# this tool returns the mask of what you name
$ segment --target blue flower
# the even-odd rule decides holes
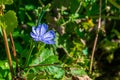
[[[55,39],[55,32],[53,30],[49,30],[47,33],[48,28],[48,24],[47,26],[44,22],[43,24],[41,24],[36,27],[32,27],[32,32],[30,33],[31,37],[35,40],[33,41],[40,41],[45,43],[46,44],[55,44],[54,37]]]

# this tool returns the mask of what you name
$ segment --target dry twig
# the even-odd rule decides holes
[[[90,66],[90,75],[92,71],[93,62],[95,51],[98,39],[98,35],[101,25],[101,10],[102,4],[102,0],[100,0],[99,15],[98,24],[98,26],[96,36],[94,41],[94,45],[93,46],[91,59]]]

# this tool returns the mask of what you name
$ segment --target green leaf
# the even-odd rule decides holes
[[[53,78],[60,78],[58,79],[62,78],[65,73],[63,69],[55,66],[48,66],[50,67],[46,68],[46,70],[49,74],[53,76]]]
[[[105,52],[114,52],[118,47],[118,43],[110,41],[111,40],[106,39],[102,41],[100,45],[101,47],[104,51]]]
[[[5,4],[12,4],[13,2],[13,0],[0,0],[0,5]]]
[[[16,14],[14,11],[10,10],[6,13],[4,13],[6,14],[2,17],[1,22],[5,24],[6,26],[6,31],[8,35],[11,31],[12,33],[15,27],[16,28],[18,23],[17,19]]]
[[[87,74],[84,69],[76,68],[71,68],[71,71],[72,75],[77,76],[82,76]]]
[[[52,64],[56,62],[58,62],[58,57],[53,55],[51,56],[50,56],[41,63],[46,64]]]
[[[32,5],[26,5],[25,8],[27,10],[33,10],[34,8],[34,6]]]
[[[41,63],[47,59],[48,58],[50,58],[48,57],[54,55],[52,51],[48,49],[43,49],[39,57],[40,59],[40,63]]]
[[[88,48],[87,47],[83,50],[82,51],[84,55],[88,55]]]
[[[36,55],[36,58],[34,59],[32,59],[32,64],[41,64],[39,63],[48,64],[52,64],[56,62],[57,60],[58,62],[58,57],[55,55],[54,54],[52,50],[46,49],[45,48],[43,49],[38,53],[36,53],[40,55]]]

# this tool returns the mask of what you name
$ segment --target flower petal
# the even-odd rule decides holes
[[[51,30],[47,32],[48,28],[48,25],[43,23],[44,24],[41,24],[36,27],[32,27],[32,32],[30,34],[34,41],[40,41],[45,43],[46,44],[55,44],[54,37],[55,39],[55,34],[53,30]]]
[[[39,41],[39,37],[32,32],[30,33],[31,37],[35,40],[33,41]]]
[[[47,44],[55,44],[55,41],[54,40],[51,40],[47,41],[41,41]]]
[[[38,36],[40,35],[41,25],[40,25],[36,28],[36,32]]]
[[[53,30],[52,30],[48,31],[48,32],[44,34],[43,39],[46,41],[51,40],[55,38],[55,34]]]
[[[34,41],[39,41],[39,39],[38,38],[34,38]]]
[[[35,27],[32,27],[32,31],[35,35],[36,34]]]
[[[38,26],[42,27],[40,29],[40,35],[43,36],[46,32],[48,28],[48,27],[49,26],[44,23]]]
[[[36,38],[37,37],[32,31],[30,34],[32,38]]]

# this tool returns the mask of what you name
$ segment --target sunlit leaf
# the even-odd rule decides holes
[[[6,13],[5,14],[2,18],[2,22],[6,25],[6,30],[7,34],[10,34],[8,33],[13,32],[14,28],[16,28],[18,23],[17,19],[16,14],[15,12],[10,10],[11,11],[9,11]]]
[[[58,62],[58,56],[56,56],[52,55],[54,56],[50,56],[41,63],[46,64],[52,64],[56,62]]]
[[[106,57],[109,63],[111,63],[114,58],[114,54],[112,54],[114,53],[110,54]]]
[[[75,76],[82,76],[87,74],[84,69],[75,68],[71,68],[71,73]]]
[[[103,46],[101,46],[103,50],[105,50],[107,52],[112,52],[119,47],[117,46],[118,44],[119,43],[108,41],[110,40],[106,39],[104,40],[103,40],[101,44]]]
[[[64,70],[63,70],[60,68],[53,66],[48,66],[50,67],[46,68],[46,70],[49,74],[53,75],[53,78],[62,78],[64,74]]]
[[[82,51],[84,55],[88,55],[88,48],[87,47],[83,50]]]
[[[32,64],[42,64],[40,63],[45,64],[52,64],[58,61],[58,56],[54,55],[52,51],[53,50],[45,49],[43,48],[38,56],[36,56],[36,57],[33,61],[32,59]]]
[[[12,4],[13,2],[13,0],[0,0],[0,5],[3,4]]]
[[[34,6],[32,5],[26,5],[25,8],[27,10],[33,10],[34,8]]]

